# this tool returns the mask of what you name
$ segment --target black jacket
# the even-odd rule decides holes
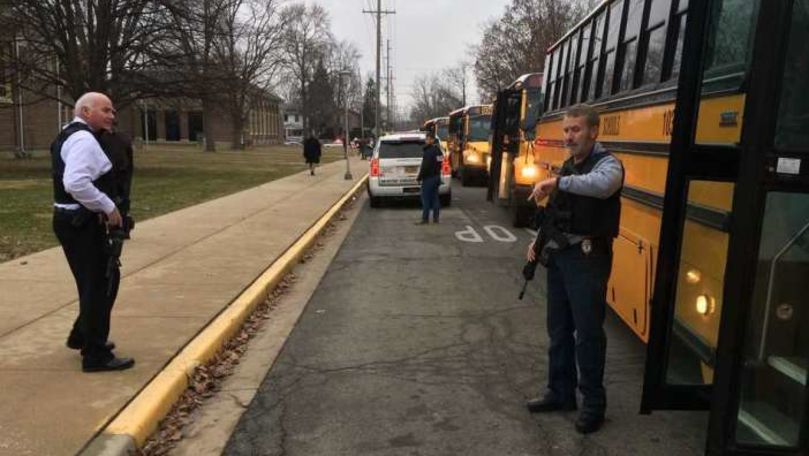
[[[440,177],[441,173],[442,164],[444,157],[440,149],[435,143],[431,145],[425,145],[423,148],[423,157],[417,178],[417,181],[421,181],[427,178],[436,176]]]
[[[321,155],[321,146],[320,141],[313,137],[305,139],[303,146],[304,149],[303,152],[304,157],[307,163],[319,163]]]

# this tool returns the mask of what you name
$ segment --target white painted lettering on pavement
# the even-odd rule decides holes
[[[467,225],[465,230],[455,232],[455,236],[461,241],[475,243],[482,243],[483,239],[476,231],[472,226]]]
[[[484,226],[484,230],[495,240],[501,242],[507,242],[511,243],[517,241],[517,237],[513,235],[510,231],[503,227],[498,225],[488,225]]]

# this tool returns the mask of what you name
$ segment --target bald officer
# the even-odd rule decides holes
[[[76,283],[79,295],[79,314],[67,340],[67,347],[81,351],[83,372],[93,372],[129,369],[135,364],[133,358],[117,358],[112,351],[115,345],[107,340],[110,328],[110,316],[115,294],[108,293],[109,281],[118,278],[107,273],[109,254],[107,247],[107,229],[122,226],[122,215],[110,196],[116,187],[113,164],[101,147],[95,136],[112,129],[116,113],[110,99],[102,93],[91,92],[83,95],[75,102],[75,119],[60,132],[51,147],[54,206],[53,228],[65,254]]]

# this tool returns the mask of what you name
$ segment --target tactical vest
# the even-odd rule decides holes
[[[51,145],[50,149],[52,162],[52,176],[54,196],[54,202],[61,204],[79,204],[64,188],[63,179],[65,168],[65,164],[61,156],[61,150],[63,145],[72,134],[82,130],[93,133],[89,126],[81,122],[73,122],[63,129]],[[94,186],[111,198],[114,198],[112,194],[115,188],[114,177],[112,170],[100,176],[92,182]]]
[[[612,239],[618,235],[621,204],[620,199],[621,193],[620,189],[607,199],[584,196],[557,189],[553,194],[549,202],[547,216],[551,217],[556,228],[565,233],[595,238]],[[573,157],[565,161],[559,176],[581,175],[590,173],[597,163],[603,158],[611,154],[607,152],[592,153],[581,163],[575,165]]]

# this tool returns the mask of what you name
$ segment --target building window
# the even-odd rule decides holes
[[[11,74],[8,63],[12,56],[13,47],[11,42],[2,42],[0,45],[0,103],[12,103]]]

